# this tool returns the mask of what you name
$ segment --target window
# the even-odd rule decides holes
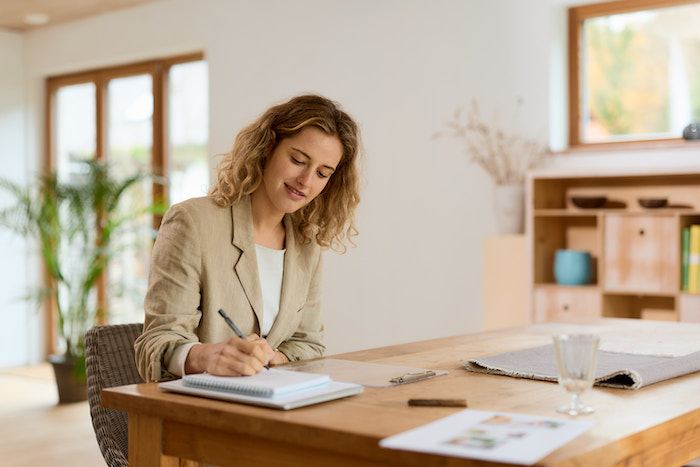
[[[206,94],[208,77],[206,63],[201,61],[179,64],[171,68],[168,87],[169,91],[168,119],[170,132],[168,153],[169,199],[171,203],[176,203],[192,197],[202,196],[208,192],[209,165],[207,151],[208,129],[208,103]]]
[[[700,1],[683,0],[624,0],[572,8],[569,12],[570,44],[570,140],[572,146],[590,144],[679,139],[685,126],[700,119]]]
[[[47,82],[48,143],[48,170],[56,170],[60,179],[67,180],[79,177],[84,169],[82,162],[89,160],[108,161],[113,175],[118,178],[125,178],[139,171],[162,175],[166,181],[165,186],[146,180],[131,191],[126,202],[145,205],[160,199],[169,204],[194,196],[202,196],[208,191],[209,166],[207,153],[208,125],[208,70],[201,53],[49,78]],[[111,262],[95,293],[95,298],[102,313],[101,322],[121,323],[143,321],[143,301],[147,285],[148,267],[153,235],[143,235],[144,231],[152,234],[160,219],[144,214],[138,221],[138,227],[118,239],[119,245],[130,245],[128,252],[118,254]]]

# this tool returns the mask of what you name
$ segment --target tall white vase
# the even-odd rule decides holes
[[[495,207],[495,211],[498,229],[500,234],[505,235],[520,234],[524,232],[524,204],[525,188],[521,183],[516,185],[496,185],[494,191]]]

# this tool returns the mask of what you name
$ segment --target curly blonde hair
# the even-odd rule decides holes
[[[237,203],[245,196],[254,192],[262,182],[265,163],[279,141],[297,134],[307,127],[319,128],[327,134],[338,138],[344,150],[339,163],[323,191],[307,205],[290,215],[302,243],[308,243],[314,240],[321,246],[340,252],[347,251],[346,241],[355,247],[352,237],[358,234],[354,221],[355,209],[359,202],[359,175],[356,162],[361,148],[359,128],[350,116],[341,109],[340,105],[320,95],[302,95],[267,110],[257,120],[240,131],[235,140],[232,150],[224,155],[217,168],[217,182],[210,192],[219,206],[226,207]]]

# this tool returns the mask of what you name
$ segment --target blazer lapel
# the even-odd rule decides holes
[[[291,218],[287,215],[284,220],[286,234],[285,241],[285,254],[282,287],[278,315],[267,338],[268,342],[275,348],[286,336],[290,323],[295,319],[295,315],[304,304],[303,300],[308,289],[305,285],[309,283],[311,271],[304,257],[300,252]]]
[[[251,306],[258,321],[258,329],[262,327],[263,307],[258,268],[254,242],[251,204],[249,198],[244,198],[238,204],[231,206],[233,228],[232,243],[241,253],[234,265],[234,269]]]

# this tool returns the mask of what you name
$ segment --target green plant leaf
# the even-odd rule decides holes
[[[116,253],[125,251],[134,246],[129,244],[115,245],[113,241],[122,232],[132,231],[148,239],[152,238],[151,230],[136,226],[135,221],[145,214],[163,214],[168,208],[160,202],[140,206],[129,206],[124,201],[131,190],[137,188],[140,182],[154,178],[150,174],[138,172],[124,179],[113,178],[109,164],[100,162],[86,162],[86,170],[67,182],[61,181],[56,173],[45,176],[41,175],[26,187],[0,177],[0,189],[10,194],[15,203],[0,210],[0,227],[21,236],[37,239],[49,281],[45,286],[28,291],[24,298],[40,306],[50,298],[57,306],[57,332],[64,346],[66,356],[83,360],[77,367],[84,376],[84,335],[96,322],[98,312],[94,293],[95,285]]]

